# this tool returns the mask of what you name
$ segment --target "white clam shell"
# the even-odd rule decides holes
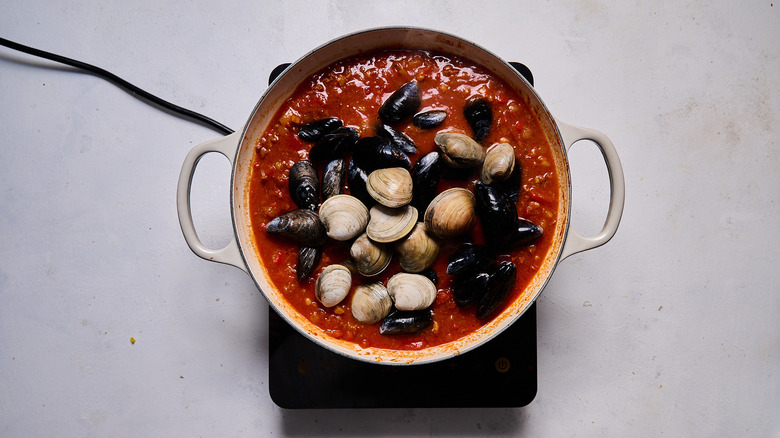
[[[460,188],[452,188],[442,192],[433,199],[427,208],[424,217],[424,221],[429,231],[439,238],[445,239],[457,236],[469,232],[476,222],[475,198],[472,192],[466,189]]]
[[[319,275],[315,284],[315,297],[326,307],[332,307],[340,303],[346,297],[350,290],[352,281],[352,276],[350,271],[347,267],[337,264],[326,266]]]
[[[366,182],[366,189],[370,196],[382,205],[393,208],[401,207],[409,203],[412,199],[412,191],[413,183],[411,175],[406,169],[399,167],[385,168],[376,170],[370,173]]]
[[[359,322],[366,324],[372,324],[378,322],[389,314],[393,303],[386,288],[380,283],[370,283],[372,284],[361,285],[357,287],[351,301],[351,311],[354,318]]]
[[[398,256],[400,266],[405,272],[418,273],[430,267],[435,261],[439,254],[440,246],[438,242],[428,234],[426,225],[422,222],[418,222],[410,234],[395,244],[395,249]]]
[[[422,275],[406,273],[401,272],[390,278],[387,283],[387,290],[397,309],[406,311],[419,310],[427,308],[431,306],[435,300],[437,292],[436,287],[431,280]]]
[[[370,217],[369,222],[366,228],[366,232],[371,239],[377,242],[387,243],[396,241],[406,236],[414,227],[417,221],[418,215],[418,211],[413,206],[409,205],[399,208],[392,208],[381,205],[376,205],[370,209]]]
[[[462,133],[446,132],[442,132],[437,134],[434,140],[436,144],[441,151],[444,162],[449,166],[455,168],[469,168],[479,166],[485,160],[485,152],[483,147],[472,138]]]
[[[481,181],[486,184],[490,184],[494,181],[503,181],[509,178],[514,169],[516,160],[514,148],[508,143],[499,143],[492,146],[488,149],[481,171]]]
[[[327,236],[335,240],[344,241],[349,240],[359,235],[364,231],[369,219],[369,212],[366,206],[358,199],[350,195],[337,195],[327,199],[320,207],[319,212],[319,216],[321,221],[325,227]]]
[[[385,244],[376,242],[371,240],[368,235],[364,233],[354,241],[350,249],[350,254],[357,270],[362,275],[368,277],[374,276],[382,272],[389,264],[392,258],[392,252]]]

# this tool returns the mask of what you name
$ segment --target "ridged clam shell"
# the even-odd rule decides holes
[[[393,242],[406,236],[414,227],[417,221],[418,215],[417,209],[409,205],[399,208],[391,208],[381,205],[376,205],[370,209],[370,218],[366,228],[366,232],[371,239],[377,242],[386,243]]]
[[[407,311],[424,309],[432,305],[436,297],[437,290],[435,285],[426,277],[422,275],[406,273],[401,272],[390,278],[387,283],[387,290],[397,309]]]
[[[351,273],[347,267],[337,264],[326,266],[319,275],[315,284],[315,297],[326,307],[333,307],[342,301],[347,295],[350,290],[352,281]]]
[[[475,197],[469,190],[461,188],[451,188],[441,193],[434,198],[429,205],[424,215],[424,221],[429,231],[438,237],[444,239],[454,237],[468,232],[475,224],[476,219],[475,208]]]
[[[327,199],[320,207],[319,212],[320,219],[325,227],[327,236],[335,240],[344,241],[354,238],[364,231],[369,219],[369,212],[366,206],[358,199],[350,195],[337,195]]]
[[[449,166],[455,168],[471,168],[481,165],[485,158],[485,152],[482,146],[473,139],[465,134],[450,132],[442,132],[437,134],[434,140],[436,144],[443,154],[444,162]]]
[[[486,184],[490,184],[495,181],[504,181],[510,177],[514,168],[516,160],[514,149],[511,144],[505,143],[494,144],[487,152],[483,164],[481,172],[481,181]]]
[[[369,174],[366,185],[366,188],[371,197],[381,204],[393,208],[401,207],[407,204],[412,200],[413,190],[413,184],[411,175],[406,169],[399,167],[394,167],[375,170]]]
[[[370,283],[372,284],[361,285],[357,287],[351,301],[351,311],[354,318],[359,322],[366,324],[372,324],[378,322],[389,314],[393,303],[386,288],[380,283]]]
[[[439,254],[440,246],[437,241],[430,236],[427,232],[427,226],[422,222],[418,222],[407,237],[397,242],[395,247],[399,260],[400,265],[405,272],[418,273],[430,267],[435,261]]]
[[[388,247],[384,244],[375,242],[369,239],[368,235],[364,233],[354,241],[350,249],[350,254],[357,270],[362,275],[368,277],[374,276],[382,272],[389,264],[392,258],[392,253]]]

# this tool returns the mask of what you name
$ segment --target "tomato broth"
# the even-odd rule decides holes
[[[551,147],[528,103],[504,82],[480,66],[453,55],[423,51],[395,51],[389,50],[361,55],[337,62],[306,79],[280,108],[256,145],[250,184],[250,215],[261,263],[266,267],[270,281],[296,310],[330,336],[353,342],[363,347],[410,350],[426,348],[450,342],[472,333],[487,322],[476,317],[474,306],[459,307],[452,297],[453,279],[445,272],[448,260],[454,251],[465,242],[484,244],[480,221],[469,234],[456,239],[440,241],[441,251],[433,266],[438,278],[436,300],[432,306],[433,323],[418,334],[389,336],[379,334],[380,323],[366,325],[354,320],[349,303],[357,285],[378,281],[387,285],[387,280],[401,269],[395,257],[385,272],[369,279],[354,273],[350,294],[338,305],[328,308],[319,303],[314,292],[317,275],[329,265],[350,259],[349,242],[326,241],[319,264],[308,277],[298,282],[296,272],[299,244],[265,232],[265,225],[277,216],[298,208],[289,194],[288,174],[294,163],[308,158],[313,143],[302,141],[297,135],[300,125],[329,117],[337,117],[363,137],[375,135],[379,121],[377,113],[384,100],[408,81],[417,81],[422,103],[419,111],[444,110],[448,113],[444,124],[432,129],[422,129],[405,120],[392,126],[411,138],[419,150],[409,155],[412,165],[420,158],[437,149],[433,139],[437,133],[444,131],[474,135],[463,114],[464,103],[473,96],[481,96],[491,103],[493,118],[489,134],[480,143],[486,148],[496,143],[507,142],[515,148],[516,166],[520,166],[521,178],[517,207],[519,216],[549,231],[532,243],[498,255],[498,261],[512,261],[517,266],[517,279],[513,290],[493,317],[522,294],[550,251],[558,217],[559,183]],[[452,187],[461,187],[472,190],[479,179],[479,168],[468,178],[447,179],[447,172],[438,184],[437,193]],[[321,179],[324,164],[315,163]]]

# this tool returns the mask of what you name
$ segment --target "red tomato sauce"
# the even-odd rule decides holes
[[[463,106],[468,98],[479,95],[491,102],[494,117],[490,133],[481,143],[486,147],[498,142],[507,142],[513,145],[522,177],[517,206],[519,216],[550,231],[531,244],[517,248],[510,253],[499,257],[499,261],[510,260],[517,266],[517,280],[513,291],[497,314],[523,292],[547,255],[558,218],[559,184],[550,147],[538,121],[526,102],[502,81],[489,74],[485,69],[455,56],[419,51],[389,51],[363,55],[338,62],[314,75],[302,84],[281,108],[256,145],[250,188],[250,207],[253,227],[262,264],[268,268],[270,279],[297,311],[332,337],[354,342],[364,347],[412,350],[443,344],[468,335],[487,322],[476,319],[474,306],[460,308],[452,298],[452,278],[445,272],[449,257],[465,241],[484,243],[479,220],[470,235],[456,240],[442,241],[440,254],[433,267],[438,275],[437,297],[433,305],[433,324],[417,335],[384,336],[379,333],[379,323],[367,325],[358,322],[351,316],[350,301],[357,285],[378,281],[384,283],[401,268],[395,259],[381,275],[366,279],[355,273],[350,294],[338,306],[326,308],[315,299],[314,287],[317,276],[328,265],[349,260],[349,243],[328,240],[319,263],[310,276],[299,282],[296,277],[298,244],[265,232],[265,225],[275,217],[297,208],[288,192],[288,172],[295,162],[306,159],[312,144],[298,139],[297,132],[302,124],[328,117],[338,117],[348,126],[356,128],[362,137],[375,135],[378,108],[390,94],[412,79],[418,82],[422,99],[421,111],[445,109],[448,117],[441,126],[428,130],[420,129],[407,121],[393,126],[414,140],[419,150],[410,156],[412,164],[428,153],[437,149],[433,139],[441,130],[474,134],[463,114]],[[471,180],[440,180],[438,192],[451,187],[464,187],[472,190],[479,176],[478,168]],[[321,179],[323,166],[318,164],[317,168]]]

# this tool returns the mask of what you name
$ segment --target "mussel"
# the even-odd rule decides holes
[[[349,189],[349,193],[353,196],[359,199],[368,207],[372,206],[375,202],[371,196],[368,193],[366,189],[366,181],[368,177],[367,173],[355,163],[353,158],[349,163],[347,170],[347,178]]]
[[[419,87],[417,83],[413,81],[404,85],[389,96],[382,104],[378,112],[379,117],[388,124],[395,124],[408,117],[412,116],[419,108],[421,104],[421,99]]]
[[[358,286],[357,285],[351,301],[351,311],[354,318],[359,322],[365,324],[372,324],[381,320],[387,316],[392,308],[393,303],[386,288],[380,283],[372,283]]]
[[[313,164],[307,160],[303,160],[294,164],[289,172],[288,183],[290,195],[297,206],[301,208],[307,208],[311,210],[316,210],[319,200],[319,181],[317,176],[317,172]]]
[[[424,216],[424,221],[429,231],[439,238],[446,239],[467,233],[475,225],[476,219],[474,207],[474,196],[469,190],[461,188],[452,188],[442,192],[433,199],[426,209]]]
[[[342,301],[347,295],[350,290],[352,282],[352,278],[351,273],[347,267],[339,264],[336,264],[325,267],[318,277],[315,284],[315,297],[326,307],[333,307]]]
[[[466,101],[464,108],[464,115],[474,132],[474,139],[479,142],[483,140],[489,133],[491,125],[493,120],[492,111],[490,104],[486,99],[480,96],[475,96]]]
[[[519,195],[519,191],[522,181],[522,173],[520,163],[516,160],[514,168],[510,175],[506,180],[500,181],[494,181],[491,185],[500,191],[509,199],[514,203],[517,203]]]
[[[329,161],[339,158],[343,158],[345,154],[353,149],[359,137],[357,130],[350,127],[340,127],[332,132],[325,134],[314,144],[309,152],[309,159],[313,161]]]
[[[376,242],[372,240],[364,233],[353,242],[350,248],[350,254],[357,270],[362,276],[371,277],[377,275],[386,269],[392,258],[392,252],[385,244]]]
[[[369,212],[366,206],[358,199],[350,195],[336,195],[323,202],[319,210],[319,216],[325,228],[327,236],[338,241],[347,241],[363,233],[369,221]]]
[[[380,334],[385,335],[410,335],[417,334],[432,324],[433,320],[433,313],[431,309],[423,309],[416,311],[404,311],[396,310],[387,315],[380,326]]]
[[[345,173],[345,162],[343,158],[332,160],[326,165],[323,174],[321,188],[322,200],[324,201],[333,196],[340,194],[342,191],[342,185]]]
[[[413,274],[401,272],[392,276],[387,282],[387,291],[394,303],[397,309],[411,311],[424,309],[430,307],[435,300],[437,293],[437,288],[427,277],[417,274]]]
[[[308,209],[297,209],[284,214],[268,222],[265,227],[266,232],[287,238],[306,246],[318,246],[324,243],[327,238],[324,226],[316,213]]]
[[[396,130],[390,126],[385,124],[381,124],[376,128],[377,136],[388,139],[399,149],[408,154],[413,154],[417,152],[417,147],[412,139],[402,132]]]
[[[413,116],[412,120],[412,124],[420,128],[425,129],[429,129],[437,127],[443,123],[447,116],[446,111],[442,110],[432,110],[425,112],[419,113]]]
[[[413,188],[413,182],[408,170],[400,167],[387,168],[377,169],[369,174],[366,184],[366,188],[370,196],[382,205],[393,208],[401,207],[407,204],[412,200]]]
[[[487,248],[483,246],[467,242],[458,248],[449,259],[446,272],[451,275],[458,275],[470,273],[482,270],[495,263],[495,259]]]
[[[404,271],[412,273],[419,273],[427,269],[433,265],[439,254],[440,246],[437,241],[428,234],[426,225],[422,222],[417,222],[411,233],[403,239],[399,241],[395,244],[395,251],[398,256],[400,266]]]
[[[530,243],[541,236],[543,232],[542,228],[524,219],[518,218],[516,205],[500,191],[492,186],[477,182],[474,191],[476,202],[476,210],[481,222],[484,235],[488,246],[495,249],[508,249],[518,245]]]
[[[386,243],[394,242],[401,239],[410,233],[417,223],[418,213],[416,209],[409,205],[399,208],[391,208],[380,204],[372,207],[369,214],[370,218],[366,230],[367,235],[375,242]]]
[[[464,134],[452,132],[442,132],[437,134],[434,140],[436,144],[441,151],[444,162],[449,166],[455,168],[471,168],[479,166],[483,163],[486,154],[482,146],[471,138]]]
[[[411,204],[421,212],[425,211],[431,200],[437,195],[437,188],[442,172],[441,160],[438,152],[431,152],[418,160],[412,169],[411,173],[413,185],[413,194]]]
[[[401,167],[408,169],[411,167],[410,159],[403,151],[394,146],[392,142],[381,137],[375,136],[360,138],[355,145],[352,157],[353,161],[361,168],[367,172],[370,172],[380,168]]]
[[[309,142],[315,142],[327,134],[330,133],[343,126],[343,123],[339,118],[331,117],[310,122],[303,125],[299,128],[298,136],[301,140]]]
[[[473,303],[485,293],[490,277],[489,272],[478,271],[469,274],[460,276],[453,282],[452,291],[454,301],[459,306],[464,307]]]
[[[488,149],[482,166],[480,180],[486,184],[490,184],[496,181],[504,181],[510,177],[514,169],[516,159],[514,149],[509,143],[499,143],[492,146]]]
[[[298,282],[302,280],[310,274],[319,262],[322,252],[322,247],[318,246],[314,247],[306,246],[300,246],[298,256],[296,267],[296,274]]]
[[[485,320],[501,306],[513,288],[516,280],[517,272],[516,266],[511,262],[506,261],[501,263],[495,271],[491,274],[484,293],[478,301],[476,314],[479,319]]]

